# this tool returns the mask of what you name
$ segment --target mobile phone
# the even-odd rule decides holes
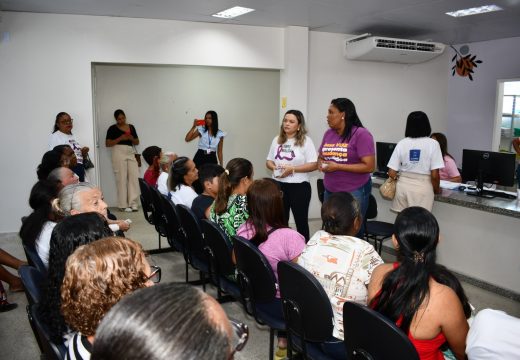
[[[203,119],[196,119],[196,125],[199,126],[204,126],[205,124],[205,120]]]

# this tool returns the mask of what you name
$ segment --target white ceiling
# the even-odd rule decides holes
[[[4,11],[16,11],[46,13],[95,15],[140,18],[165,19],[277,27],[294,26],[308,27],[312,30],[350,34],[370,33],[374,35],[436,41],[448,44],[457,44],[520,36],[520,0],[356,0],[114,0],[0,0],[0,9]],[[458,18],[448,17],[445,12],[465,8],[493,4],[501,6],[505,11]],[[224,20],[212,17],[212,14],[236,5],[253,8],[257,10],[232,20]]]

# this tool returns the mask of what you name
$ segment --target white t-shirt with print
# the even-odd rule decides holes
[[[407,137],[398,142],[387,166],[396,171],[407,172],[426,175],[430,175],[432,170],[444,168],[444,162],[440,148],[439,143],[435,140],[428,137],[414,138]]]
[[[167,182],[169,177],[169,174],[170,173],[162,171],[157,180],[157,188],[160,193],[166,196],[167,196],[169,191],[168,188]]]
[[[58,130],[49,136],[49,150],[52,150],[55,146],[62,145],[69,145],[73,149],[79,164],[83,164],[83,156],[81,152],[81,146],[76,140],[72,134],[66,134]]]
[[[53,230],[56,225],[56,222],[48,221],[44,223],[44,224],[40,233],[35,242],[36,250],[45,267],[48,268],[50,244],[51,235]]]
[[[193,200],[199,195],[189,186],[183,185],[184,184],[180,185],[180,189],[178,188],[174,191],[170,191],[171,199],[176,205],[182,204],[190,208],[191,210]]]
[[[332,235],[320,229],[311,238],[298,259],[298,264],[314,275],[323,287],[330,300],[334,316],[334,323],[333,336],[338,339],[344,340],[343,317],[343,305],[345,301],[352,301],[363,305],[367,304],[368,293],[367,288],[374,268],[383,263],[383,261],[372,245],[365,241],[355,237],[339,235]]]
[[[274,162],[276,166],[284,165],[295,166],[299,166],[308,163],[317,161],[317,151],[311,138],[307,136],[305,138],[305,142],[303,146],[295,146],[295,138],[290,138],[283,144],[278,144],[278,136],[276,136],[272,142],[267,159]],[[275,178],[276,172],[273,172],[273,179],[286,183],[296,183],[309,182],[309,173],[298,173],[296,172],[284,178]]]

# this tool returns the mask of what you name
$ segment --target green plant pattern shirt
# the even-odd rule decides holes
[[[228,237],[231,243],[233,243],[232,237],[236,235],[237,229],[248,219],[249,215],[247,209],[247,197],[244,195],[233,194],[228,198],[227,210],[220,214],[216,214],[214,210],[215,201],[211,206],[210,211],[210,220],[218,224]]]

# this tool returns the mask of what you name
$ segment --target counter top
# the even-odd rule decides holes
[[[442,189],[442,193],[435,195],[435,201],[442,202],[488,212],[496,214],[508,216],[520,219],[520,201],[517,199],[513,200],[495,197],[491,199],[472,196],[468,195],[462,191],[454,190]],[[385,179],[374,177],[372,177],[373,187],[378,189]]]

